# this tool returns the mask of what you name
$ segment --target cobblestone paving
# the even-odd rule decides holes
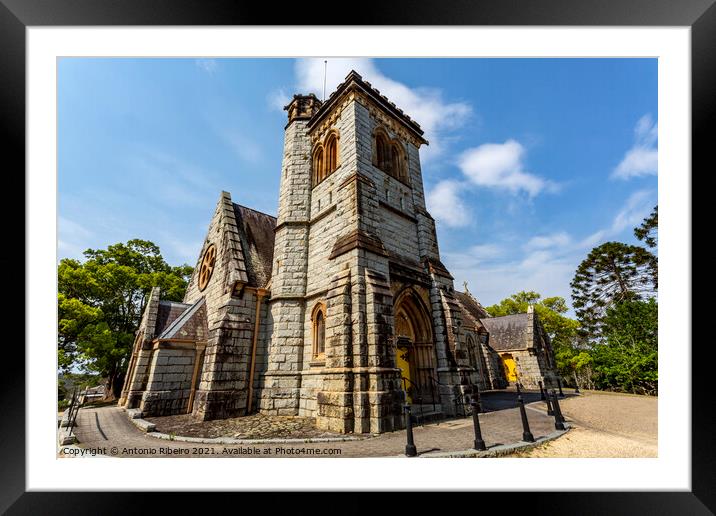
[[[273,443],[242,445],[199,444],[158,439],[144,434],[131,423],[122,409],[115,407],[80,409],[75,432],[80,442],[79,447],[86,450],[88,455],[93,451],[107,455],[126,457],[211,457],[376,457],[403,456],[406,442],[406,431],[399,431],[352,441],[312,443]],[[414,439],[419,455],[435,452],[448,452],[472,449],[474,437],[471,418],[462,418],[414,427]],[[480,414],[483,438],[488,447],[518,442],[522,437],[522,429],[519,411],[515,408]],[[528,415],[532,433],[536,439],[554,431],[553,418],[529,406]]]
[[[198,421],[190,414],[183,415],[144,418],[156,425],[156,431],[169,434],[173,433],[182,436],[216,438],[214,437],[228,437],[240,439],[275,438],[305,438],[328,437],[339,437],[341,435],[320,430],[315,427],[315,418],[303,417],[271,416],[259,414],[222,420],[206,421]]]

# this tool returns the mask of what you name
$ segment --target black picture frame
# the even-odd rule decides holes
[[[293,25],[300,22],[316,25],[335,25],[338,13],[351,11],[351,25],[410,25],[685,26],[691,27],[692,117],[692,170],[714,171],[709,126],[716,118],[716,0],[529,0],[519,1],[487,0],[443,2],[438,1],[394,0],[377,3],[364,1],[346,11],[287,4],[283,7],[265,2],[242,2],[223,0],[0,0],[0,126],[5,162],[12,156],[14,165],[6,168],[5,186],[12,189],[14,198],[24,198],[25,143],[25,89],[26,29],[33,26],[192,25]],[[0,510],[9,514],[117,514],[137,511],[138,506],[148,510],[147,504],[171,496],[184,512],[204,510],[207,502],[206,497],[187,493],[129,495],[125,493],[25,492],[25,349],[5,342],[4,363],[13,363],[0,374],[2,426],[0,437]],[[591,492],[585,493],[533,492],[509,493],[509,504],[514,507],[528,507],[533,514],[712,514],[716,509],[716,461],[713,405],[706,374],[693,374],[691,386],[692,396],[692,490],[688,492]],[[302,514],[301,506],[313,514],[317,505],[310,493],[294,493],[289,497],[271,497],[271,513]],[[266,495],[211,493],[213,507],[239,502],[267,504]],[[416,494],[382,499],[381,511],[409,511],[410,504],[425,504],[425,498]],[[505,493],[470,493],[472,500],[461,500],[487,511],[489,502],[505,503]],[[10,313],[25,309],[24,284],[16,286],[6,318],[26,321],[27,313],[10,318]],[[19,271],[18,244],[13,253],[2,253],[3,270]],[[4,221],[14,221],[14,229],[20,232],[16,204],[4,202]],[[374,509],[367,503],[342,504],[340,513],[351,514]],[[440,493],[431,499],[453,505],[455,498],[451,493]],[[696,370],[697,351],[692,347],[692,370]],[[687,334],[680,346],[689,346],[691,337]],[[24,230],[14,241],[21,242],[25,240]],[[698,361],[705,360],[699,348]]]

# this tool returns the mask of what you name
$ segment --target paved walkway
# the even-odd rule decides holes
[[[157,439],[141,432],[128,418],[124,410],[117,407],[102,407],[80,409],[75,432],[81,444],[73,453],[90,456],[94,453],[106,455],[128,457],[230,457],[234,456],[253,457],[372,457],[403,456],[407,436],[404,430],[353,441],[310,443],[235,445],[198,444]],[[452,452],[472,449],[474,437],[472,418],[467,417],[414,427],[414,439],[419,455],[441,452]],[[488,448],[501,444],[512,444],[522,440],[522,429],[519,411],[515,407],[480,414],[482,434]],[[534,408],[529,406],[527,411],[532,433],[536,439],[554,432],[554,419]],[[509,393],[499,393],[506,396],[500,403],[509,403]]]

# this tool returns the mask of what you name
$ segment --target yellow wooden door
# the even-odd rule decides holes
[[[517,380],[516,365],[514,358],[509,354],[507,355],[503,355],[502,358],[506,376],[509,382],[514,382]]]
[[[401,377],[401,382],[404,382],[404,387],[408,393],[412,391],[412,389],[410,389],[412,380],[410,372],[410,364],[408,360],[408,354],[409,350],[406,348],[398,348],[397,351],[396,362],[401,371],[401,376],[406,379],[404,381]],[[407,397],[407,402],[412,404],[413,402],[412,397],[406,393]]]

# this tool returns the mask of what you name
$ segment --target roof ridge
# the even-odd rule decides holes
[[[254,212],[277,220],[277,217],[259,210],[240,204],[232,201],[234,205],[244,209],[246,209]]]

